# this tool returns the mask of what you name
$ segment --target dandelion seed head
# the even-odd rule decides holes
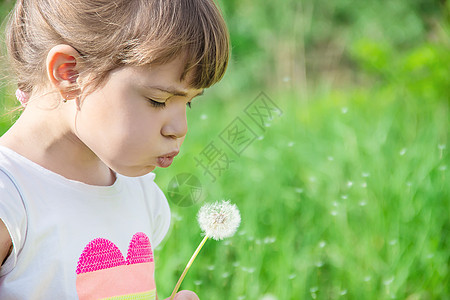
[[[228,201],[224,201],[217,202],[210,204],[206,204],[200,208],[197,218],[201,229],[207,236],[216,240],[221,240],[225,238],[233,236],[238,228],[240,224],[241,219],[239,211],[236,205],[232,204]]]

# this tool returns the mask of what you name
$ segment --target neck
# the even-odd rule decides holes
[[[115,175],[86,145],[79,140],[69,121],[74,119],[70,112],[76,110],[76,108],[68,109],[67,106],[72,105],[76,105],[74,102],[62,103],[50,109],[41,105],[44,99],[39,99],[40,102],[30,103],[20,117],[5,135],[0,138],[0,144],[11,149],[34,162],[51,171],[59,174],[69,179],[79,181],[87,184],[94,185],[107,186],[113,184],[115,180]]]

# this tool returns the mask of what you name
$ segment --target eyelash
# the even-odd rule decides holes
[[[156,108],[163,108],[165,107],[165,103],[163,102],[159,102],[152,99],[148,98],[149,101],[152,106]]]
[[[159,102],[149,98],[147,99],[149,100],[151,105],[156,108],[164,108],[166,104],[163,102]],[[190,108],[192,107],[191,102],[188,102],[186,105]]]

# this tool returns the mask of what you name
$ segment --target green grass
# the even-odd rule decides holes
[[[197,167],[193,158],[235,118],[243,113],[234,106],[209,112],[206,120],[201,119],[196,107],[192,110],[190,135],[184,146],[185,153],[170,170],[157,170],[157,180],[165,191],[169,180],[177,173],[190,172],[201,178],[206,201],[229,198],[240,207],[243,221],[238,234],[226,242],[208,241],[184,282],[183,287],[197,291],[201,299],[260,299],[269,294],[279,299],[449,299],[450,225],[450,211],[448,169],[448,101],[434,102],[415,97],[406,91],[400,92],[379,88],[365,90],[325,91],[306,102],[294,94],[275,94],[270,96],[286,112],[263,133],[264,139],[254,141],[215,183]],[[194,218],[200,204],[184,209],[171,204],[175,217],[171,232],[163,248],[157,254],[158,287],[161,295],[168,295],[187,261],[201,239],[200,230]],[[251,97],[237,100],[243,109]]]

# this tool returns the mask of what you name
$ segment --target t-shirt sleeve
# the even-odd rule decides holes
[[[164,194],[160,188],[154,183],[156,190],[155,194],[157,195],[156,200],[159,204],[155,205],[158,209],[154,211],[152,219],[153,223],[153,230],[152,234],[153,238],[153,246],[156,247],[162,242],[168,231],[170,226],[171,215],[169,205],[167,200]]]
[[[10,272],[16,265],[18,254],[22,248],[25,241],[27,223],[26,212],[20,195],[12,179],[4,171],[0,169],[0,218],[7,228],[12,240],[13,248],[11,253],[0,268],[0,276],[3,276]]]
[[[156,248],[162,241],[166,235],[169,229],[170,225],[171,216],[170,209],[167,199],[162,191],[154,181],[155,175],[154,173],[149,173],[143,177],[144,182],[143,186],[146,197],[146,203],[151,222],[151,235],[150,239],[152,244],[152,248]]]

